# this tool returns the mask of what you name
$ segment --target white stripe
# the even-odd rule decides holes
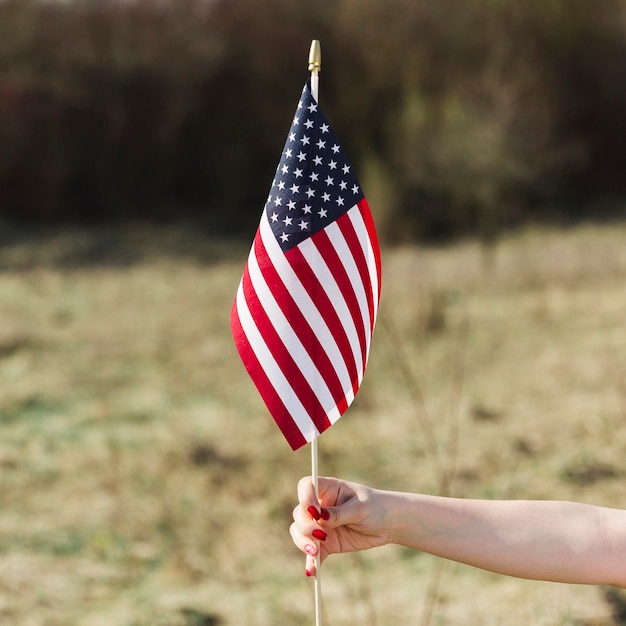
[[[342,292],[326,262],[313,242],[310,237],[299,245],[300,250],[318,278],[338,315],[346,332],[357,369],[358,384],[362,381],[364,370],[364,361],[358,336],[357,329],[348,306]]]
[[[336,250],[339,257],[347,273],[350,282],[353,288],[361,314],[363,327],[365,332],[366,352],[366,358],[369,351],[371,340],[371,323],[368,303],[364,285],[352,251],[338,225],[335,222],[326,228],[328,236]],[[348,211],[348,214],[355,212],[360,212],[358,207],[355,206]],[[365,256],[365,250],[363,252]]]
[[[237,310],[242,328],[253,352],[263,365],[263,369],[275,390],[280,390],[279,395],[284,403],[288,408],[290,416],[308,443],[320,434],[294,391],[280,369],[257,327],[247,304],[243,291],[243,280],[237,292]]]
[[[248,262],[248,270],[251,282],[263,308],[301,373],[310,385],[314,393],[331,422],[336,421],[340,416],[336,404],[325,380],[306,350],[299,337],[284,314],[267,284],[259,267],[258,260],[255,255],[251,255]],[[282,398],[282,392],[277,388],[278,393]]]
[[[362,215],[361,210],[350,211],[349,215],[361,244],[364,251],[372,287],[373,312],[372,329],[373,329],[377,316],[379,304],[380,288],[377,271],[376,258],[365,222]]]
[[[273,265],[302,314],[307,320],[316,336],[329,358],[337,374],[348,405],[353,401],[354,395],[351,377],[345,363],[345,359],[322,315],[288,262],[284,259],[284,254],[275,238],[265,214],[263,214],[260,222],[259,231],[269,257]]]

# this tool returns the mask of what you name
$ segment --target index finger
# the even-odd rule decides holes
[[[319,512],[320,504],[316,495],[312,477],[308,476],[301,479],[298,484],[297,490],[299,503],[306,509],[312,506],[315,507]]]

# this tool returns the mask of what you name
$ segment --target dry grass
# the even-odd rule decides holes
[[[268,417],[233,348],[228,325],[229,310],[248,250],[205,239],[191,230],[126,228],[123,232],[59,232],[41,236],[4,235],[0,258],[0,623],[18,626],[187,626],[217,624],[261,626],[313,624],[310,581],[303,576],[303,562],[287,535],[296,479],[309,471],[308,450],[292,453]],[[320,470],[384,487],[482,497],[565,498],[623,507],[626,466],[626,225],[580,227],[564,232],[532,230],[510,237],[487,256],[474,242],[441,249],[408,248],[386,252],[381,316],[363,389],[349,413],[320,440]],[[611,624],[610,607],[599,589],[508,579],[451,563],[444,564],[437,587],[430,585],[440,560],[391,547],[358,555],[332,558],[324,568],[324,600],[327,626],[402,624],[544,626]],[[423,619],[430,600],[433,619]]]

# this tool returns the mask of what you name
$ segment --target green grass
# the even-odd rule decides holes
[[[294,625],[313,624],[312,586],[287,533],[298,477],[309,472],[308,449],[292,453],[265,410],[233,347],[227,319],[248,249],[214,241],[192,230],[130,227],[120,232],[57,231],[35,237],[14,236],[0,250],[0,623],[21,626]],[[474,242],[432,249],[410,247],[384,251],[384,284],[380,318],[363,387],[351,410],[320,439],[320,471],[391,488],[490,498],[565,498],[622,507],[626,469],[626,225],[582,226],[564,232],[530,229],[501,241],[489,255]],[[599,589],[509,579],[451,563],[444,563],[437,586],[433,582],[440,560],[391,547],[358,555],[332,558],[324,567],[323,595],[327,626],[421,624],[429,601],[434,600],[430,624],[459,624],[559,626],[576,623],[611,624],[610,608]]]

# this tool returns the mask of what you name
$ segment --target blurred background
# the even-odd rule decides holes
[[[311,38],[323,41],[323,104],[378,211],[379,226],[388,240],[431,239],[510,227],[528,220],[576,220],[582,217],[605,218],[622,212],[626,187],[623,148],[626,143],[626,8],[621,0],[516,3],[505,0],[380,1],[324,0],[313,2],[266,0],[261,9],[251,0],[232,0],[32,2],[28,0],[4,0],[0,6],[0,216],[42,221],[77,220],[89,222],[128,218],[172,220],[184,216],[202,217],[215,233],[249,233],[254,227],[302,85]]]
[[[234,349],[229,326],[230,308],[307,72],[310,41],[322,40],[321,102],[359,176],[373,211],[383,249],[383,296],[365,382],[349,412],[320,439],[320,471],[393,489],[486,498],[561,498],[623,508],[626,471],[626,174],[626,3],[622,0],[317,0],[0,1],[0,624],[10,626],[304,626],[313,623],[312,584],[287,533],[298,479],[309,472],[308,448],[293,454],[268,415]],[[626,623],[626,598],[618,590],[512,580],[394,547],[329,560],[324,572],[324,625],[614,626]]]

